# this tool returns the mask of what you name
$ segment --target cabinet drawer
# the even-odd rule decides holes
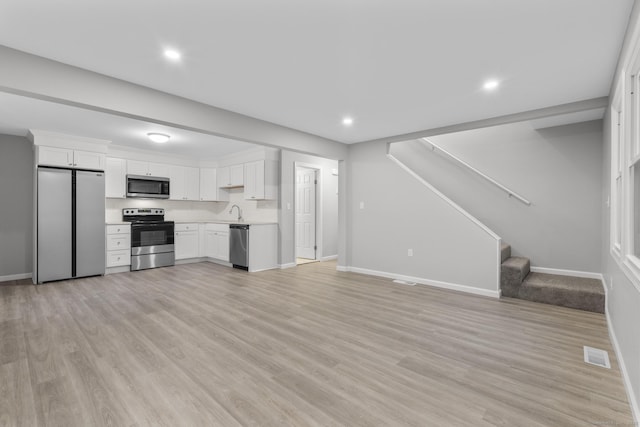
[[[229,232],[229,224],[228,224],[209,223],[205,225],[205,231],[210,231]]]
[[[130,234],[130,225],[126,224],[127,225],[107,225],[107,235],[124,234]]]
[[[174,227],[175,232],[194,231],[198,231],[199,229],[199,224],[195,223],[182,224],[178,224],[176,223]]]
[[[118,250],[116,251],[111,251],[107,252],[107,257],[106,264],[107,267],[111,267],[122,266],[131,264],[131,258],[129,250]]]
[[[130,250],[131,242],[131,238],[129,234],[118,234],[114,235],[107,235],[107,251],[118,250]]]

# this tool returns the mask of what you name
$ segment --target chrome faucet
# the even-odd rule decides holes
[[[231,208],[229,212],[229,214],[231,214],[233,213],[233,209],[234,207],[238,209],[238,216],[237,220],[240,221],[242,221],[243,220],[241,208],[238,205],[234,204]]]

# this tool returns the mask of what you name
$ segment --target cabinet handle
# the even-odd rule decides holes
[[[257,198],[255,196],[251,196],[252,200],[253,199]]]

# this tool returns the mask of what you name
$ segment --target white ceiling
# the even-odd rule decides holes
[[[0,133],[25,136],[30,128],[78,136],[110,140],[112,144],[140,150],[149,150],[167,154],[175,154],[190,158],[213,159],[257,147],[252,144],[150,123],[93,111],[4,93],[0,93]],[[151,142],[146,135],[151,132],[171,134],[171,138],[167,143],[159,144]]]
[[[357,142],[604,96],[608,95],[633,0],[267,0],[186,0],[180,1],[132,0],[3,0],[0,6],[0,44],[325,137],[348,143]],[[161,54],[165,46],[182,50],[184,57],[180,64],[167,63]],[[495,78],[503,82],[498,91],[488,94],[480,89],[487,78]],[[348,114],[356,120],[350,128],[342,126],[341,119]]]

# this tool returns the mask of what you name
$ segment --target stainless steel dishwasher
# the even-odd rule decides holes
[[[249,263],[249,230],[250,226],[247,224],[230,224],[230,263],[236,268],[248,271]]]

